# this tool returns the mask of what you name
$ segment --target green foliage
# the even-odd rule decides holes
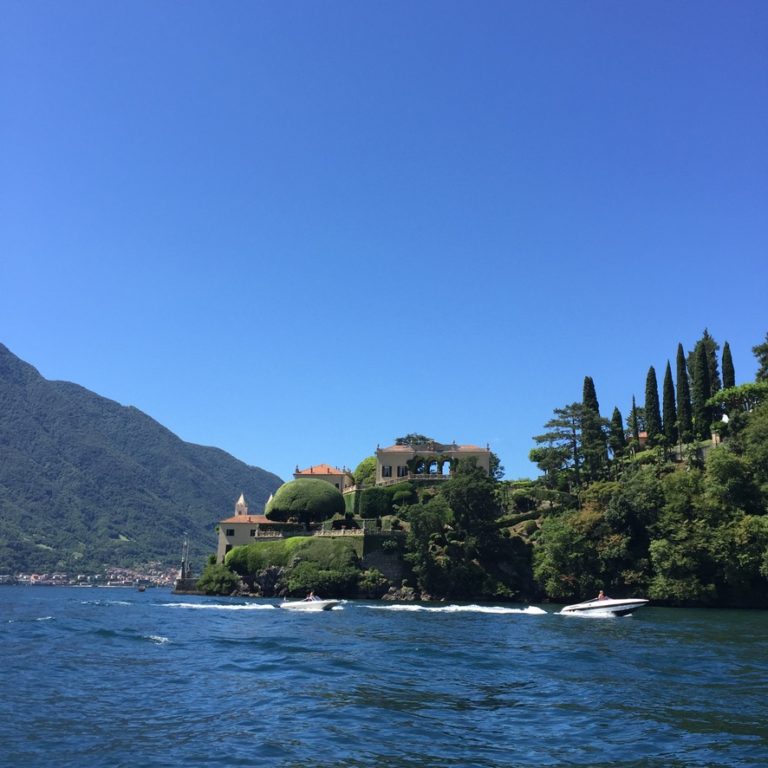
[[[240,580],[237,574],[232,571],[225,565],[221,564],[209,563],[205,568],[200,578],[197,582],[196,587],[199,591],[209,595],[227,595],[231,594],[237,590],[240,584]]]
[[[410,433],[404,436],[396,438],[395,445],[402,446],[417,446],[435,442],[432,438],[416,433]]]
[[[719,391],[707,401],[707,405],[722,409],[730,417],[737,411],[748,412],[753,410],[762,403],[768,401],[768,381],[762,382],[747,383],[725,389]]]
[[[663,433],[668,445],[674,445],[678,439],[678,423],[675,399],[675,392],[672,378],[670,361],[667,361],[664,378],[662,399]]]
[[[693,390],[696,387],[698,374],[696,366],[696,356],[701,351],[706,369],[706,383],[705,388],[709,392],[708,397],[718,391],[722,385],[719,373],[717,359],[717,352],[719,349],[719,344],[712,338],[706,327],[701,338],[696,344],[693,351],[688,354],[688,369],[691,374]]]
[[[692,407],[694,437],[703,440],[710,436],[712,416],[711,408],[706,404],[711,394],[709,375],[709,369],[707,363],[707,350],[706,345],[699,343],[694,351],[693,372]]]
[[[297,536],[273,541],[264,541],[233,548],[225,557],[225,564],[232,570],[242,576],[252,575],[270,566],[287,566],[293,559],[297,551],[305,548],[314,540],[310,537],[302,537]]]
[[[600,416],[599,407],[594,384],[592,378],[588,376],[584,379],[581,415],[581,439],[583,458],[583,479],[587,481],[597,480],[604,475],[607,465],[607,438],[608,422]]]
[[[735,377],[735,372],[730,347],[727,341],[723,345],[722,365],[723,389],[731,388],[736,386]]]
[[[358,568],[352,567],[337,569],[324,569],[318,563],[311,561],[299,562],[289,573],[286,580],[287,591],[290,596],[300,596],[312,591],[321,596],[352,597],[356,596],[359,573]]]
[[[227,554],[225,561],[226,567],[250,584],[259,573],[270,567],[282,567],[284,571],[282,583],[289,594],[294,595],[305,593],[312,589],[325,596],[348,597],[354,596],[360,571],[360,543],[347,538],[335,537],[291,537],[277,541],[257,542],[246,546],[236,547]]]
[[[768,382],[768,333],[766,333],[766,340],[761,344],[757,345],[752,348],[753,353],[757,359],[758,363],[758,370],[755,377],[755,381]]]
[[[412,484],[408,482],[404,482],[386,486],[375,486],[371,488],[367,488],[361,493],[360,508],[359,514],[364,518],[380,518],[395,513],[395,506],[410,503],[415,497],[415,492]]]
[[[649,443],[652,445],[657,443],[662,433],[662,426],[659,405],[658,385],[655,370],[651,365],[647,374],[645,392],[645,411],[646,429]]]
[[[609,447],[614,457],[618,457],[622,456],[627,444],[623,423],[623,419],[618,407],[615,407],[611,418],[609,430]]]
[[[678,437],[685,443],[690,442],[693,436],[693,427],[692,410],[689,381],[687,366],[682,344],[678,344],[676,361],[677,389],[678,429]]]
[[[540,447],[531,451],[530,456],[545,473],[548,487],[564,489],[573,486],[579,487],[581,478],[581,467],[583,462],[582,441],[582,427],[584,406],[580,403],[573,403],[562,408],[554,408],[554,417],[544,425],[549,432],[533,437]]]
[[[374,486],[376,478],[376,456],[369,456],[362,460],[353,472],[355,483],[359,486]]]
[[[337,515],[344,515],[345,507],[342,493],[331,484],[323,480],[302,478],[291,481],[281,486],[266,506],[265,514],[269,519],[282,521],[295,520],[305,524],[322,521]]]

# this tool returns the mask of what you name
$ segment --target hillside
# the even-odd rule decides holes
[[[43,570],[87,570],[104,564],[127,565],[154,560],[177,563],[184,533],[189,532],[192,557],[200,558],[214,550],[216,521],[230,513],[239,494],[243,491],[254,509],[260,507],[282,482],[276,475],[241,462],[222,450],[186,443],[138,409],[121,405],[69,382],[48,381],[0,343],[0,572]]]

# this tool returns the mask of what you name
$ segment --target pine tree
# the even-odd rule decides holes
[[[582,448],[584,460],[583,465],[585,477],[588,481],[598,479],[601,475],[607,463],[607,444],[605,430],[605,420],[600,416],[599,405],[592,377],[586,376],[584,380],[582,407]]]
[[[722,366],[723,388],[727,389],[735,386],[735,373],[729,343],[726,341],[723,346],[722,359]]]
[[[645,407],[646,429],[649,444],[656,444],[662,431],[657,380],[654,367],[652,365],[649,369],[646,380],[645,397]]]
[[[678,344],[676,364],[677,383],[678,435],[682,442],[687,443],[691,441],[693,437],[691,397],[689,381],[685,357],[682,344]]]
[[[758,361],[759,367],[755,377],[755,381],[768,381],[768,333],[766,333],[766,339],[764,343],[753,347],[752,351]]]
[[[707,439],[711,433],[711,412],[706,402],[712,394],[710,388],[708,358],[707,350],[704,344],[698,344],[694,361],[692,396],[692,410],[694,434],[697,439],[702,440]]]
[[[675,402],[675,394],[671,371],[671,366],[669,360],[667,362],[662,390],[662,400],[663,432],[668,444],[672,445],[676,443],[678,437],[677,416]]]
[[[609,444],[611,451],[615,457],[621,455],[626,447],[627,443],[623,423],[623,419],[618,407],[615,406],[610,423]]]

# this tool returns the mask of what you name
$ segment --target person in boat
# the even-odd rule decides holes
[[[313,601],[317,601],[321,598],[315,596],[314,591],[310,591],[304,600],[305,601],[309,602]]]
[[[598,593],[597,600],[604,600],[608,599],[608,597],[604,592],[601,588]]]

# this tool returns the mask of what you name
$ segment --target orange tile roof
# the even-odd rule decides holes
[[[302,470],[298,470],[293,474],[298,475],[311,475],[326,474],[343,475],[347,473],[345,471],[327,464],[319,464]]]

